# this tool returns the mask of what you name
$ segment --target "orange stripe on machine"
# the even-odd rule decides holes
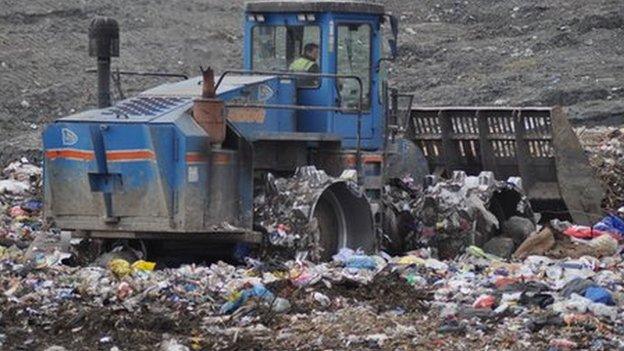
[[[72,160],[85,161],[90,161],[94,159],[94,152],[89,150],[71,149],[49,149],[45,151],[45,157],[52,160],[60,158]]]
[[[144,161],[149,161],[155,159],[155,154],[152,150],[146,149],[139,149],[135,150],[122,150],[106,151],[106,157],[108,162],[121,162]]]
[[[136,150],[122,150],[106,151],[106,157],[108,162],[147,161],[155,159],[155,154],[152,150],[146,149],[138,149]],[[90,161],[95,159],[95,155],[93,151],[89,150],[71,149],[50,149],[45,151],[45,157],[49,159],[56,159],[60,158],[83,161]]]
[[[185,159],[187,163],[207,163],[210,159],[205,155],[199,152],[187,152],[186,155]]]
[[[362,155],[362,163],[366,164],[369,163],[382,163],[384,158],[380,155],[372,154],[368,154],[370,155]],[[343,155],[343,163],[348,166],[355,166],[357,162],[357,156],[353,154],[347,154]]]
[[[219,165],[226,165],[230,163],[231,162],[231,158],[229,154],[223,153],[213,153],[213,155],[212,160],[214,164]]]
[[[380,163],[384,160],[383,159],[381,155],[365,155],[363,158],[363,162],[366,163]]]

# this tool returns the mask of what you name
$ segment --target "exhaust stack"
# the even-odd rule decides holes
[[[110,75],[111,69],[110,67],[111,57],[119,57],[119,27],[117,21],[111,18],[98,16],[92,20],[89,29],[89,57],[97,57],[98,93],[98,108],[105,108],[111,106],[110,81]]]
[[[214,83],[214,71],[209,67],[205,70],[200,67],[203,76],[202,91],[202,96],[194,101],[193,112],[193,116],[195,120],[208,134],[210,140],[210,144],[216,146],[222,144],[225,138],[226,129],[225,127],[224,102],[217,98]]]

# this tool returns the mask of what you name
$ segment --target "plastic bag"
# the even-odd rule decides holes
[[[585,226],[580,226],[574,225],[567,228],[563,231],[563,234],[576,238],[581,239],[590,239],[604,235],[609,233],[589,227]]]
[[[615,215],[609,215],[604,218],[599,222],[593,226],[594,230],[598,230],[618,235],[618,240],[624,240],[624,219],[621,218]]]
[[[333,261],[338,263],[342,263],[344,264],[349,258],[355,254],[355,253],[352,249],[346,248],[341,248],[338,253],[332,256]]]
[[[130,274],[132,271],[131,267],[128,261],[121,259],[113,259],[115,260],[111,260],[108,264],[108,267],[116,277],[121,278],[122,278]]]
[[[595,286],[591,286],[586,289],[584,296],[594,302],[609,305],[613,305],[615,304],[611,294],[609,291],[601,287]]]
[[[156,263],[142,260],[139,260],[134,262],[131,266],[134,272],[135,271],[152,271],[156,268]]]
[[[0,180],[0,194],[7,193],[11,194],[18,195],[22,194],[30,190],[30,185],[22,182],[10,179],[5,180]]]
[[[423,265],[425,264],[425,260],[419,257],[418,257],[411,255],[406,255],[408,256],[404,256],[399,259],[398,258],[397,264],[402,265]]]
[[[489,260],[498,261],[502,260],[500,257],[487,253],[481,248],[473,245],[466,248],[466,253],[478,258],[483,258]]]
[[[480,295],[473,304],[474,309],[475,308],[489,308],[491,309],[494,305],[496,300],[494,296],[490,295]]]
[[[221,306],[220,311],[221,314],[230,314],[237,310],[241,306],[251,297],[258,297],[266,301],[270,302],[275,299],[275,296],[261,284],[257,284],[252,287],[242,291],[238,291],[233,293],[228,297],[228,301]]]
[[[374,270],[377,268],[377,263],[374,258],[369,256],[363,255],[353,255],[347,259],[345,267],[350,268],[365,269]]]

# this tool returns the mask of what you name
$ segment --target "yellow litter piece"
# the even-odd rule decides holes
[[[410,255],[409,255],[401,257],[398,261],[397,264],[402,265],[422,265],[426,262],[423,259],[416,256]]]
[[[290,273],[286,271],[279,271],[277,270],[270,273],[277,279],[288,279],[290,275]]]
[[[156,268],[156,263],[154,262],[146,261],[142,260],[139,260],[134,262],[131,266],[134,271],[140,270],[143,271],[152,271]]]
[[[443,231],[445,227],[445,223],[443,222],[437,222],[435,226],[437,231]]]
[[[19,215],[14,218],[14,220],[18,222],[22,222],[26,221],[30,219],[30,217],[23,215]]]
[[[202,343],[200,338],[198,337],[194,337],[192,338],[191,339],[191,348],[194,350],[201,350],[202,348]]]
[[[241,297],[243,292],[241,291],[234,291],[228,295],[226,298],[227,301],[233,302],[237,300]]]
[[[132,272],[131,266],[130,266],[129,262],[123,259],[112,259],[108,264],[108,268],[112,271],[114,275],[120,278],[124,277],[128,275]]]
[[[476,257],[483,258],[493,261],[498,261],[502,260],[500,257],[484,252],[482,248],[472,245],[467,248],[466,247],[466,252],[471,255]]]

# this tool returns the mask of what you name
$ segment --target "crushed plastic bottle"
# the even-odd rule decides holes
[[[566,339],[558,338],[559,339],[554,339],[550,340],[549,345],[549,346],[561,351],[566,350],[570,350],[575,349],[579,346],[578,345],[577,343]]]
[[[373,257],[364,255],[353,255],[348,258],[346,262],[345,267],[350,268],[362,269],[375,270],[377,267],[377,262]]]

